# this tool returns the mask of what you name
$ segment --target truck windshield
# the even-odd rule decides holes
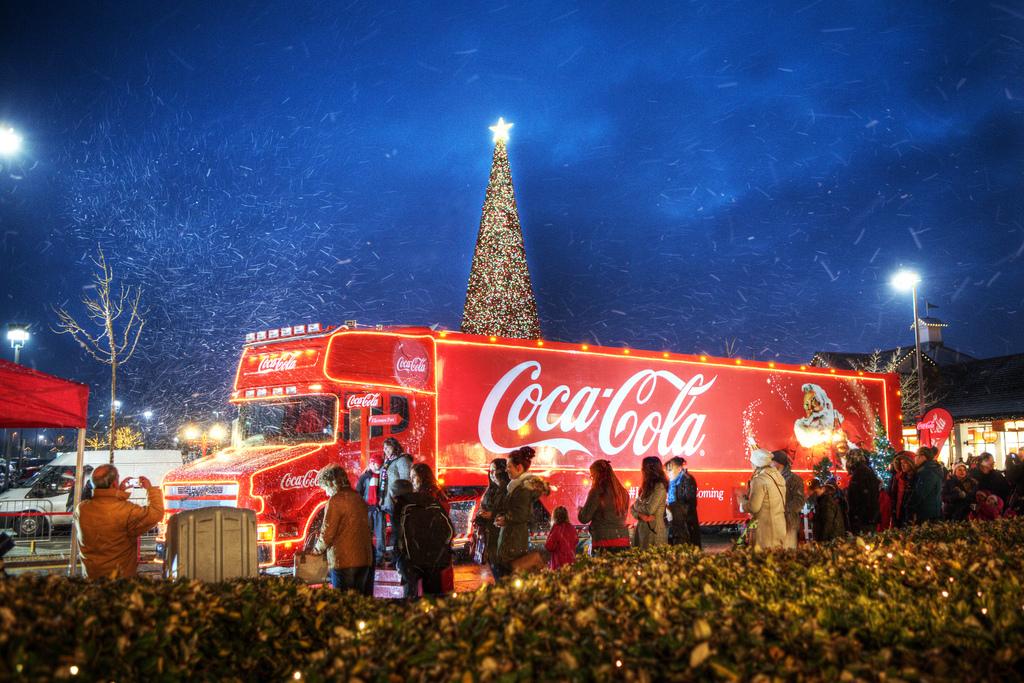
[[[334,440],[335,418],[335,397],[325,396],[308,396],[277,399],[242,404],[239,411],[242,443],[248,446],[268,444],[292,444],[306,442],[328,442]]]

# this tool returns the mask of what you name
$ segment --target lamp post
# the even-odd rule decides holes
[[[14,351],[14,361],[16,364],[20,362],[20,350],[30,338],[29,326],[25,324],[13,323],[7,324],[7,339],[9,340]]]
[[[915,339],[915,358],[917,382],[918,406],[918,419],[924,415],[924,390],[922,359],[920,340],[920,324],[917,305],[917,285],[921,282],[921,278],[916,272],[908,270],[901,270],[892,277],[892,286],[901,291],[910,291],[912,295]]]

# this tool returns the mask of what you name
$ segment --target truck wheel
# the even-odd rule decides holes
[[[18,517],[15,522],[15,530],[18,536],[24,538],[36,538],[48,535],[49,522],[45,517],[41,516]]]

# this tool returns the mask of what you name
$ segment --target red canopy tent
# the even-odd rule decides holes
[[[16,364],[0,360],[0,428],[78,428],[74,505],[79,504],[82,488],[83,466],[89,389],[86,385],[66,380]],[[69,573],[73,575],[77,572],[78,558],[78,539],[76,533],[72,533],[72,543]]]
[[[89,386],[56,377],[16,364],[0,360],[0,428],[86,428]]]

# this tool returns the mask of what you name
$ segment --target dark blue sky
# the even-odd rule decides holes
[[[1024,2],[801,2],[582,3],[122,3],[7,3],[0,12],[0,117],[26,134],[26,152],[0,176],[0,321],[25,320],[37,326],[24,360],[40,369],[94,382],[94,394],[102,392],[102,370],[53,332],[52,306],[77,299],[89,278],[88,254],[100,242],[124,279],[143,286],[151,317],[138,355],[124,370],[131,406],[182,407],[197,413],[222,404],[245,331],[308,320],[458,325],[492,152],[488,128],[500,115],[513,122],[510,158],[545,337],[723,354],[728,344],[740,356],[805,362],[816,350],[862,350],[911,343],[909,297],[891,292],[887,279],[901,263],[921,269],[923,298],[939,306],[950,345],[980,357],[1024,351]]]

